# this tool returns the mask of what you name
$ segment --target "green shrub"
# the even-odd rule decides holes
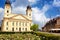
[[[38,36],[38,37],[32,32],[1,32],[0,35],[0,39],[3,40],[30,40],[28,39],[33,40],[41,38]]]
[[[51,33],[40,32],[36,32],[35,31],[36,35],[40,36],[41,40],[60,40],[60,35],[56,35]]]

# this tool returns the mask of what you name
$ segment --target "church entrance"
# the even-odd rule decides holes
[[[12,28],[13,33],[14,32],[14,28]]]
[[[19,28],[20,33],[21,32],[21,28]]]
[[[25,31],[27,31],[27,28],[25,28]]]

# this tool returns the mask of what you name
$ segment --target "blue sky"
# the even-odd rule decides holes
[[[26,10],[27,5],[31,5],[33,11],[32,12],[33,16],[32,14],[33,22],[39,24],[39,28],[43,27],[45,24],[47,22],[51,19],[55,17],[60,16],[60,0],[10,0],[12,8],[12,13],[21,14],[19,13],[26,14],[25,10]],[[0,0],[0,19],[1,17],[0,21],[1,20],[4,18],[2,16],[4,15],[4,11],[5,1],[7,0]]]

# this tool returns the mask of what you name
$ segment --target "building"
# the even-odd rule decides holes
[[[30,28],[33,23],[32,22],[32,10],[30,6],[27,6],[26,13],[26,15],[18,14],[14,14],[11,12],[12,10],[11,4],[9,0],[6,0],[4,10],[5,8],[4,12],[4,16],[1,29],[2,32],[22,32],[31,31]]]
[[[42,31],[47,32],[52,32],[50,31],[56,32],[60,32],[60,17],[56,17],[58,18],[54,18],[46,23],[44,27],[42,27]]]

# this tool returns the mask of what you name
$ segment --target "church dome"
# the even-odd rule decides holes
[[[30,7],[28,4],[27,9],[31,9],[31,5]]]
[[[9,0],[6,0],[5,4],[11,4]]]

